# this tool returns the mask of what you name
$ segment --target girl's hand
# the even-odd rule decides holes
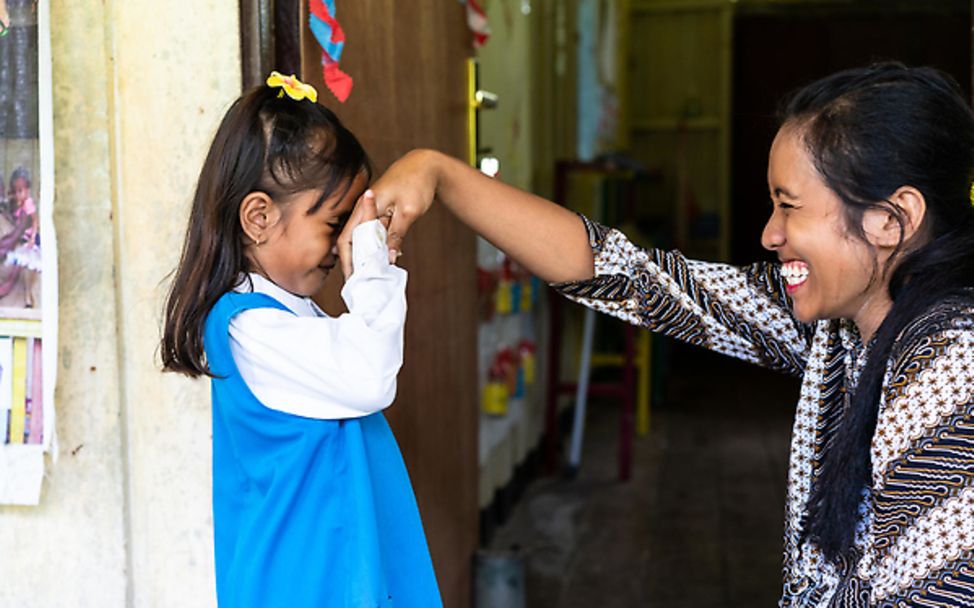
[[[400,253],[403,239],[414,221],[429,210],[437,191],[436,153],[428,150],[414,150],[393,163],[371,188],[375,196],[376,210],[379,216],[392,218],[388,227],[389,237],[390,261],[394,262]]]
[[[351,276],[353,271],[352,258],[352,233],[357,226],[367,221],[377,219],[377,215],[375,196],[372,190],[367,191],[359,198],[337,241],[338,253],[344,276],[346,280]]]

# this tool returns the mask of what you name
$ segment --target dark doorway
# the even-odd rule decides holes
[[[770,211],[766,177],[768,151],[775,132],[774,116],[779,102],[787,93],[808,82],[838,70],[883,60],[896,60],[911,65],[930,65],[950,73],[971,96],[971,5],[965,0],[943,0],[934,2],[858,2],[853,5],[787,6],[742,9],[735,18],[731,208],[732,212],[732,262],[742,264],[769,257],[760,244],[761,231]]]

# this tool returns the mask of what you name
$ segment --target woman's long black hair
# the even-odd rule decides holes
[[[233,103],[219,126],[199,176],[182,253],[165,305],[161,356],[164,371],[178,372],[194,377],[210,374],[203,351],[203,335],[206,316],[219,298],[237,283],[241,274],[249,270],[245,250],[245,240],[239,217],[239,206],[248,193],[263,192],[276,202],[286,204],[294,194],[322,188],[324,194],[308,213],[315,212],[323,201],[349,187],[359,173],[372,174],[369,159],[358,141],[328,109],[309,100],[296,101],[280,93],[282,89],[260,86],[247,92]]]
[[[912,186],[921,192],[927,205],[924,219],[912,240],[900,243],[884,268],[877,270],[875,280],[889,276],[888,291],[893,304],[872,341],[861,376],[835,435],[824,453],[820,473],[813,482],[804,534],[818,545],[829,560],[851,555],[864,490],[871,485],[871,450],[886,369],[896,339],[908,324],[933,305],[974,287],[974,209],[971,202],[971,187],[974,174],[974,114],[954,79],[933,68],[911,68],[892,62],[838,72],[796,92],[779,113],[781,125],[796,127],[821,178],[843,200],[847,227],[853,235],[865,241],[861,220],[866,209],[886,209],[904,226],[905,219],[900,209],[887,199],[902,186]]]

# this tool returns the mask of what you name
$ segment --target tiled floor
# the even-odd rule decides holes
[[[498,528],[491,541],[491,548],[520,547],[527,563],[526,590],[528,608],[627,608],[631,607],[710,608],[776,606],[780,588],[781,537],[789,434],[798,381],[710,354],[680,349],[676,351],[665,404],[654,408],[650,435],[636,439],[633,480],[622,484],[615,479],[618,407],[595,403],[590,409],[582,466],[576,479],[543,478],[530,485],[505,524]]]

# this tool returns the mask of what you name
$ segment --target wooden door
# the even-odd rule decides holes
[[[437,206],[416,224],[404,242],[401,263],[409,272],[405,362],[399,378],[398,399],[386,413],[399,441],[416,493],[445,605],[449,607],[470,605],[471,558],[478,540],[477,480],[476,269],[474,234]],[[465,62],[470,53],[470,40],[461,3],[436,0],[359,0],[337,3],[337,17],[347,37],[341,67],[356,80],[348,102],[340,105],[322,84],[319,47],[306,27],[302,27],[302,74],[321,91],[319,101],[334,109],[367,148],[378,175],[395,159],[414,147],[432,147],[464,159],[466,146],[467,88]],[[334,309],[336,288],[334,284],[325,304]]]

